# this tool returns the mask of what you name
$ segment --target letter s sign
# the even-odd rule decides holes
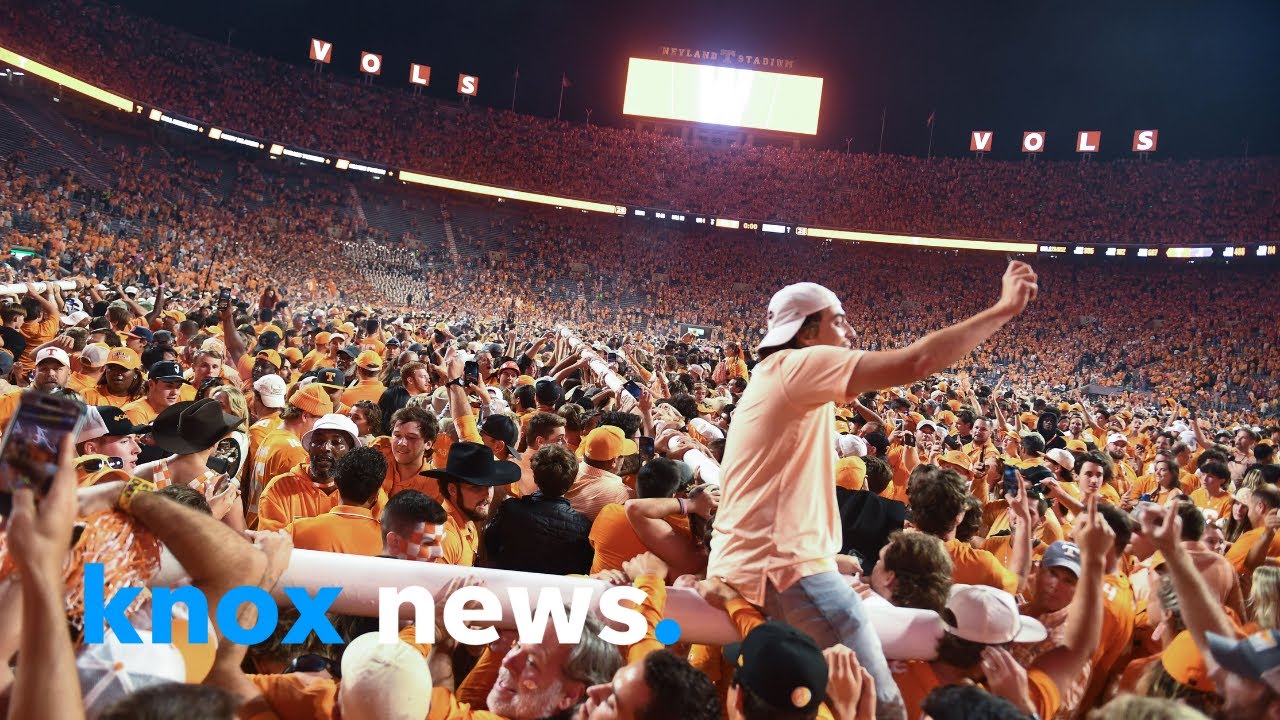
[[[478,91],[478,77],[464,74],[460,74],[458,82],[458,93],[470,96],[475,96]]]

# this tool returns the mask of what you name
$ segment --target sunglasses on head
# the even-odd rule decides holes
[[[285,674],[297,672],[319,672],[325,669],[335,679],[341,679],[340,665],[328,657],[312,653],[296,656],[284,671]]]
[[[110,457],[106,458],[91,458],[79,464],[80,468],[91,474],[101,471],[105,468],[116,469],[122,469],[124,464],[123,458],[118,457]]]

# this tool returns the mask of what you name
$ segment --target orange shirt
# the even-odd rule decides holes
[[[7,427],[9,421],[15,413],[19,404],[23,390],[15,390],[0,396],[0,427]]]
[[[155,408],[146,397],[142,397],[125,405],[122,409],[128,419],[136,425],[143,425],[151,423],[158,415],[160,411]]]
[[[931,691],[942,684],[929,661],[889,661],[889,668],[902,694],[910,720],[918,720],[923,717],[922,702]],[[1053,718],[1057,713],[1061,705],[1061,694],[1047,674],[1037,668],[1027,668],[1027,676],[1029,697],[1041,718]]]
[[[439,563],[466,566],[473,566],[479,549],[479,532],[474,522],[461,513],[450,501],[445,500],[442,504],[448,513],[445,525],[445,536],[440,543],[443,556],[434,560]]]
[[[834,473],[835,401],[849,401],[849,383],[862,356],[861,351],[831,346],[818,346],[776,352],[760,362],[734,414],[734,432],[728,435],[722,470],[722,490],[707,575],[723,578],[750,602],[762,605],[769,583],[783,591],[802,578],[836,570],[835,557],[841,546],[841,526],[835,494]]]
[[[944,545],[953,562],[953,580],[957,583],[988,586],[1003,590],[1013,595],[1017,594],[1019,582],[1018,575],[1001,564],[991,552],[974,548],[967,543],[954,539],[945,541]]]
[[[1248,572],[1246,565],[1246,559],[1253,546],[1258,543],[1263,536],[1265,528],[1261,527],[1252,529],[1242,534],[1232,545],[1225,554],[1226,559],[1231,563],[1237,573],[1242,575]],[[1275,557],[1280,556],[1280,533],[1272,539],[1270,547],[1266,552],[1267,557]]]
[[[382,489],[388,498],[408,489],[417,490],[440,502],[444,499],[436,479],[420,475],[421,471],[432,469],[433,465],[429,456],[423,456],[419,469],[404,477],[391,450],[391,437],[379,436],[369,446],[379,451],[386,460],[387,469]]]
[[[368,400],[376,404],[387,388],[379,379],[374,378],[366,380],[359,380],[356,385],[343,391],[342,398],[342,403],[351,406],[362,400]]]
[[[373,517],[371,508],[343,505],[337,505],[323,515],[295,520],[284,528],[292,535],[295,548],[376,557],[382,553],[383,540],[379,521]]]
[[[71,375],[66,386],[69,389],[79,393],[83,396],[91,389],[95,387],[100,378],[84,375],[77,372]]]
[[[1110,679],[1112,670],[1123,653],[1129,649],[1134,631],[1136,602],[1131,583],[1127,575],[1122,572],[1104,577],[1103,587],[1104,615],[1100,641],[1089,666],[1092,670],[1088,688],[1080,707],[1085,708],[1092,707]]]
[[[264,487],[270,479],[287,472],[296,465],[307,462],[309,457],[295,433],[282,428],[266,434],[253,457],[252,476],[252,483]]]
[[[301,518],[315,517],[326,513],[340,503],[335,484],[323,486],[316,483],[310,478],[308,465],[301,463],[291,468],[289,472],[275,476],[266,485],[258,502],[258,530],[278,530]]]
[[[123,409],[128,404],[136,398],[129,396],[124,396],[112,395],[107,393],[105,384],[101,384],[87,390],[83,395],[87,406],[111,406]]]
[[[588,538],[596,552],[590,572],[593,575],[605,569],[621,570],[623,563],[648,550],[635,532],[626,516],[624,504],[610,504],[603,507],[594,521]],[[665,519],[676,530],[686,535],[690,533],[688,517],[673,515]]]
[[[22,357],[17,359],[16,366],[17,373],[16,377],[22,377],[36,366],[34,360],[37,348],[55,338],[60,330],[60,320],[59,315],[55,313],[38,322],[25,322],[18,329],[28,342]]]
[[[1202,487],[1191,493],[1190,500],[1198,507],[1205,511],[1206,519],[1211,521],[1218,518],[1225,518],[1230,517],[1233,501],[1231,493],[1223,491],[1219,497],[1210,497],[1206,488]],[[1210,511],[1216,513],[1216,518],[1207,518]]]

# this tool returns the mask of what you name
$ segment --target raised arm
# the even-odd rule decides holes
[[[1003,276],[1001,298],[995,305],[955,325],[929,334],[904,349],[864,353],[849,381],[847,395],[854,396],[865,390],[897,386],[915,381],[942,370],[959,361],[1013,318],[1022,312],[1028,303],[1035,299],[1038,290],[1036,273],[1025,263],[1013,260]]]
[[[1181,519],[1175,510],[1156,507],[1143,509],[1140,519],[1142,533],[1163,555],[1178,598],[1182,617],[1198,648],[1204,653],[1208,652],[1205,636],[1206,631],[1230,637],[1235,633],[1234,626],[1223,609],[1221,602],[1202,577],[1181,542]]]

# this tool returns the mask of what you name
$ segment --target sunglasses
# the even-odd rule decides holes
[[[80,463],[79,467],[90,474],[98,472],[105,468],[116,469],[122,469],[125,461],[119,457],[109,457],[107,458],[92,458]]]
[[[325,670],[335,679],[341,679],[340,665],[328,657],[312,653],[296,656],[284,671],[285,674],[297,672],[318,672]]]

